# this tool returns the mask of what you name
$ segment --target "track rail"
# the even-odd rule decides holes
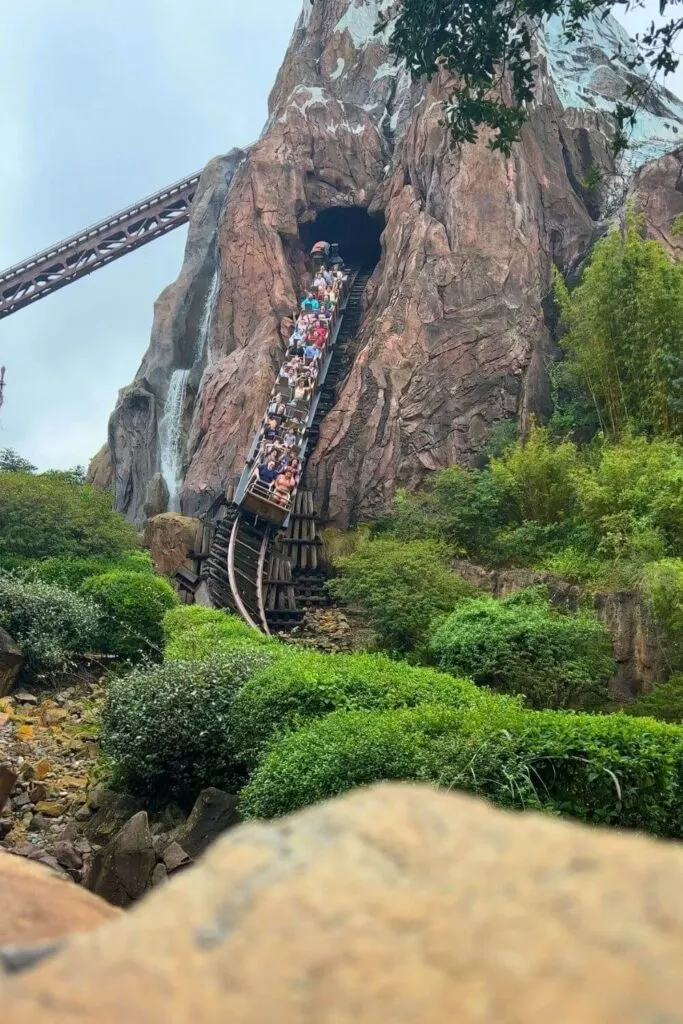
[[[14,266],[0,273],[0,320],[175,229],[188,221],[190,209],[201,174],[196,173],[171,185]]]
[[[255,629],[262,629],[267,635],[269,631],[265,608],[264,588],[267,584],[264,578],[265,561],[272,534],[270,525],[263,521],[255,521],[243,511],[234,521],[231,529],[227,561],[229,583],[236,608],[244,620]]]

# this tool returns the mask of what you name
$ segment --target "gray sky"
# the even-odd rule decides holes
[[[191,6],[166,0],[45,0],[0,0],[3,30],[0,40],[0,139],[0,269],[10,265],[202,167],[214,155],[255,140],[265,122],[267,98],[303,0],[195,0]],[[106,425],[119,388],[131,381],[148,343],[154,299],[179,271],[186,228],[167,236],[0,322],[0,362],[7,365],[6,401],[0,413],[0,447],[11,446],[43,468],[85,464],[106,438]],[[683,95],[683,78],[680,72],[668,87]],[[647,21],[641,12],[629,20],[629,27]]]

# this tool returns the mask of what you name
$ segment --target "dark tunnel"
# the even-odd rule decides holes
[[[333,207],[320,212],[315,219],[300,226],[299,237],[307,253],[316,242],[322,240],[332,243],[338,243],[340,255],[348,266],[373,268],[379,261],[381,253],[380,237],[384,227],[384,219],[382,215],[370,216],[365,209],[357,207]]]

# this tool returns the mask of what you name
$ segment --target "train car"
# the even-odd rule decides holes
[[[311,258],[315,266],[323,266],[329,258],[331,248],[330,243],[323,241],[318,241],[313,246],[310,253]]]

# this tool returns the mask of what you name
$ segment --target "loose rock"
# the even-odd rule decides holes
[[[142,811],[134,815],[124,826],[107,847],[94,856],[92,868],[86,880],[88,888],[114,905],[125,907],[140,897],[149,888],[156,861],[146,812]]]

